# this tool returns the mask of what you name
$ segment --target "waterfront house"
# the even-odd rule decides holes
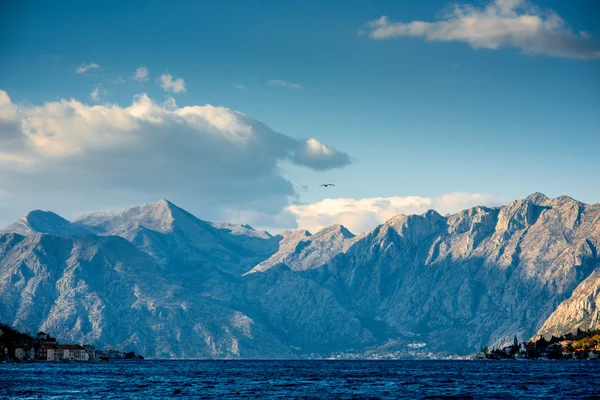
[[[567,348],[571,346],[573,342],[572,340],[563,340],[559,342],[562,348]]]
[[[566,348],[565,347],[562,351],[562,357],[566,359],[569,359],[573,357],[573,351]]]
[[[88,354],[83,346],[79,345],[80,344],[76,344],[74,345],[70,345],[72,346],[72,350],[74,354],[74,360],[77,361],[87,361],[88,359]]]
[[[93,360],[96,358],[95,355],[95,348],[91,345],[87,344],[89,345],[84,345],[83,347],[86,354],[86,360]]]
[[[50,345],[44,345],[39,347],[38,348],[37,353],[37,357],[35,357],[39,360],[46,361],[47,359],[47,354],[48,346]]]
[[[32,346],[30,345],[24,345],[23,348],[24,355],[23,360],[27,360],[27,361],[35,359],[34,358],[34,351]]]
[[[44,345],[45,350],[46,354],[46,360],[49,361],[60,361],[61,359],[60,355],[61,353],[57,347],[57,345]]]
[[[16,345],[12,345],[13,358],[20,361],[23,361],[25,357],[25,352],[23,346],[24,345],[14,344]]]
[[[124,359],[125,357],[125,353],[115,350],[108,350],[107,354],[109,359]]]
[[[63,352],[63,356],[62,359],[66,361],[73,361],[74,359],[74,352],[69,345],[59,345]]]
[[[64,358],[64,350],[62,346],[57,344],[52,346],[54,347],[54,356],[55,357],[54,361],[62,361]]]
[[[42,345],[50,343],[51,344],[56,344],[56,339],[52,337],[48,334],[42,331],[41,331],[37,333],[35,338],[33,342],[34,342],[35,345],[43,346]]]
[[[527,358],[531,358],[533,359],[538,357],[538,353],[536,349],[535,342],[529,341],[524,344],[524,345],[527,356]]]
[[[87,354],[83,346],[76,344],[65,344],[63,345],[58,345],[57,347],[61,348],[63,352],[62,359],[68,361],[87,361]]]

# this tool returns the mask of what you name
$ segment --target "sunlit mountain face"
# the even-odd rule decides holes
[[[512,359],[544,353],[547,343],[528,340],[555,336],[553,354],[583,358],[580,350],[600,352],[600,341],[591,330],[599,328],[600,156],[600,9],[594,0],[288,1],[27,1],[0,7],[0,324],[24,333],[47,332],[75,352],[84,344],[162,359],[429,358],[494,357],[509,344]],[[425,388],[411,397],[499,397],[508,393],[426,392]],[[4,343],[0,332],[0,362],[18,359],[14,341]],[[525,387],[553,371],[511,380],[514,387]],[[39,390],[22,387],[16,395],[0,387],[0,397],[37,395]],[[363,389],[330,397],[371,397]],[[555,393],[553,381],[536,393],[545,398]],[[80,391],[78,397],[103,397]]]
[[[3,230],[0,237],[0,320],[29,331],[44,330],[66,340],[92,343],[100,347],[133,348],[146,355],[162,358],[292,358],[341,352],[360,354],[375,351],[408,353],[417,344],[424,354],[470,354],[483,347],[508,343],[515,335],[524,340],[539,334],[550,335],[598,327],[597,308],[600,230],[600,204],[587,205],[566,196],[551,199],[539,193],[498,208],[474,207],[445,217],[432,210],[422,214],[395,216],[372,230],[356,235],[338,224],[312,234],[304,230],[273,235],[247,226],[203,221],[166,200],[117,212],[89,213],[71,222],[51,212],[33,211]]]

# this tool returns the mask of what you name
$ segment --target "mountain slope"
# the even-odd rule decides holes
[[[221,306],[168,283],[161,273],[161,269],[150,257],[122,238],[90,236],[69,238],[46,235],[34,235],[27,237],[15,234],[1,234],[0,239],[0,316],[3,321],[23,329],[48,331],[62,340],[90,343],[105,348],[133,349],[150,357],[185,358],[273,357],[278,356],[294,357],[294,353],[260,325],[238,311]]]
[[[0,233],[0,319],[29,331],[44,328],[64,338],[123,348],[129,346],[146,354],[161,357],[257,358],[372,351],[377,348],[405,348],[410,341],[425,343],[425,351],[468,355],[484,346],[505,344],[516,335],[524,340],[538,333],[548,335],[597,326],[600,285],[600,204],[587,205],[565,196],[552,199],[538,193],[498,208],[476,207],[445,217],[432,210],[421,215],[397,216],[369,232],[355,236],[340,226],[328,227],[313,235],[305,231],[285,232],[275,237],[247,226],[204,222],[166,200],[117,213],[91,213],[71,223],[53,214],[28,218],[6,229],[27,234]]]
[[[599,234],[598,207],[584,205],[569,198],[548,199],[537,194],[527,199],[513,202],[500,209],[476,207],[448,217],[432,212],[419,216],[397,216],[354,244],[346,253],[336,256],[322,268],[309,272],[310,277],[331,290],[359,315],[371,315],[399,333],[417,335],[427,341],[432,348],[466,354],[486,345],[503,343],[516,334],[527,339],[538,330],[560,302],[569,297],[574,289],[599,266],[598,257],[585,250],[586,240]]]
[[[335,255],[344,252],[356,242],[359,238],[340,225],[334,225],[323,229],[314,235],[310,235],[307,231],[302,230],[294,232],[285,232],[279,246],[279,250],[268,259],[260,263],[247,273],[263,272],[280,263],[287,265],[290,269],[297,271],[306,270],[318,267],[330,260]]]
[[[0,233],[15,233],[26,236],[39,233],[43,233],[61,236],[72,236],[96,233],[94,229],[85,225],[77,223],[73,223],[52,212],[38,210],[34,210],[29,213],[11,225],[1,230]]]
[[[135,207],[119,213],[91,213],[78,218],[76,222],[96,229],[104,235],[117,235],[125,238],[175,272],[182,273],[190,269],[205,268],[216,268],[228,273],[239,275],[249,269],[252,263],[270,256],[276,249],[279,238],[273,238],[265,232],[258,232],[247,227],[243,228],[238,226],[213,224],[201,220],[170,202],[165,200],[161,200],[155,203]]]
[[[572,332],[578,329],[584,330],[595,329],[600,325],[600,270],[596,270],[576,288],[571,297],[561,303],[558,307],[545,322],[535,336],[542,336],[546,337],[562,335]]]

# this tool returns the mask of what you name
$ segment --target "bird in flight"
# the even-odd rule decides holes
[[[321,184],[320,187],[325,187],[334,186],[336,185],[330,183],[328,184]]]

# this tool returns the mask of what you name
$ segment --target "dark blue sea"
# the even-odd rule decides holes
[[[313,398],[370,399],[469,398],[521,399],[528,398],[551,399],[577,398],[600,399],[600,362],[588,361],[268,361],[120,361],[100,363],[62,363],[0,364],[0,398],[27,399],[123,399],[176,398],[188,399],[209,398]]]

